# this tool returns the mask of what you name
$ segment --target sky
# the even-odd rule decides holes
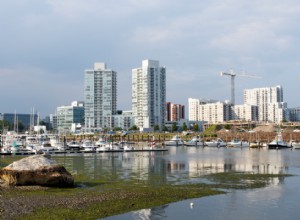
[[[237,75],[235,81],[236,104],[243,104],[243,90],[248,89],[281,85],[284,92],[284,101],[291,107],[300,107],[298,95],[300,90],[300,55],[299,51],[300,45],[300,2],[296,0],[201,0],[150,0],[113,0],[109,1],[99,0],[10,0],[0,2],[0,113],[30,113],[33,107],[43,116],[55,113],[56,106],[69,105],[75,100],[83,100],[84,70],[93,68],[94,62],[105,62],[109,69],[117,70],[118,90],[118,109],[131,110],[131,69],[141,67],[143,59],[159,60],[161,66],[165,66],[167,70],[167,101],[188,106],[188,98],[199,98],[221,100],[230,100],[230,77],[226,76],[221,77],[220,72],[233,70]],[[259,76],[260,78],[241,76],[245,74]]]

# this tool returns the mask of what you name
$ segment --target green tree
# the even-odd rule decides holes
[[[160,127],[159,129],[159,125],[155,125],[154,127],[154,131],[159,131]]]
[[[162,131],[164,132],[168,131],[167,127],[164,125],[162,125]]]
[[[121,131],[123,129],[120,127],[115,127],[114,126],[113,131]]]
[[[231,125],[227,124],[225,124],[224,127],[224,129],[229,130],[231,129]]]
[[[186,131],[188,129],[186,123],[184,122],[182,126],[182,131]]]
[[[172,133],[173,132],[177,131],[177,125],[178,124],[174,123],[172,125],[171,131],[172,129]]]
[[[129,130],[134,131],[138,130],[138,127],[135,125],[133,125],[133,126],[129,128]]]
[[[0,120],[0,127],[1,133],[2,133],[4,129],[10,129],[11,126],[8,122],[4,120]]]
[[[199,131],[199,127],[197,123],[196,122],[193,126],[193,131],[195,132]]]

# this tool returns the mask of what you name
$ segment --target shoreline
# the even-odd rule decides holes
[[[0,187],[0,219],[40,219],[44,218],[55,219],[97,219],[125,213],[132,211],[159,206],[188,199],[214,195],[222,194],[231,190],[242,190],[266,187],[269,183],[270,179],[277,178],[284,178],[290,176],[286,174],[260,174],[238,173],[228,173],[212,174],[198,178],[212,181],[212,184],[199,183],[175,185],[167,184],[153,185],[141,180],[130,180],[114,179],[111,177],[104,177],[100,180],[92,181],[83,176],[75,176],[75,183],[77,187],[73,188],[54,188],[34,186],[26,186],[10,187],[6,188]]]

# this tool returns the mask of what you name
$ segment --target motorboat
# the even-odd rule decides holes
[[[292,146],[292,144],[289,144],[285,142],[282,138],[282,135],[280,131],[276,136],[274,140],[272,142],[268,143],[268,149],[280,149],[291,148]]]
[[[204,146],[204,142],[202,141],[200,136],[196,136],[194,137],[190,140],[184,143],[186,147],[187,146]]]
[[[175,135],[175,137],[174,135],[170,141],[165,141],[164,145],[165,144],[167,146],[182,146],[184,144],[180,136],[179,135]]]
[[[221,138],[217,138],[219,139],[209,141],[205,141],[205,145],[208,147],[226,147],[226,142],[224,142]]]
[[[53,135],[55,136],[50,136],[50,142],[51,146],[52,146],[58,150],[61,151],[66,150],[67,146],[66,148],[65,143],[60,141],[59,139],[60,139],[58,135]]]
[[[82,144],[82,151],[94,151],[96,150],[96,146],[92,144],[94,143],[90,140],[84,140]]]
[[[75,150],[80,150],[82,146],[81,145],[80,143],[74,140],[74,141],[69,142],[67,145],[70,149]]]
[[[98,147],[106,145],[107,143],[103,138],[99,138],[98,141],[95,142],[95,145]]]
[[[239,148],[245,147],[249,147],[249,143],[245,141],[242,141],[238,139],[233,139],[232,141],[227,143],[227,147],[241,147]]]
[[[109,142],[104,145],[100,145],[102,146],[96,148],[96,151],[120,151],[122,150],[119,146],[112,143],[113,142]]]
[[[264,147],[262,142],[256,141],[252,141],[254,142],[250,142],[249,147],[252,148],[259,148]]]
[[[102,145],[96,148],[96,152],[101,152],[110,151],[111,147],[110,148],[109,144],[105,144],[107,145]]]
[[[126,151],[131,151],[135,149],[134,147],[127,144],[126,143],[123,147],[123,150]]]
[[[295,149],[300,149],[300,141],[291,140],[290,145],[291,143],[291,146]]]

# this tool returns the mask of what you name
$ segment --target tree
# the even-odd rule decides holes
[[[196,122],[193,126],[193,131],[195,132],[199,131],[199,126]]]
[[[8,122],[4,120],[0,120],[0,127],[1,133],[2,133],[4,129],[9,129],[9,127],[11,127],[9,123]]]
[[[123,129],[120,127],[115,127],[114,126],[113,131],[121,131]]]
[[[224,127],[226,130],[230,130],[231,129],[231,125],[227,124],[225,124]]]
[[[182,126],[182,131],[186,131],[188,129],[186,123],[184,122]]]
[[[162,125],[162,131],[164,132],[168,131],[167,127],[164,125]]]
[[[154,127],[154,131],[159,131],[160,127],[159,129],[159,125],[155,125]]]
[[[135,125],[133,125],[133,126],[129,128],[129,130],[134,131],[138,130],[138,127]]]
[[[171,131],[172,129],[172,133],[173,132],[177,131],[177,125],[178,124],[174,123],[172,125]]]

